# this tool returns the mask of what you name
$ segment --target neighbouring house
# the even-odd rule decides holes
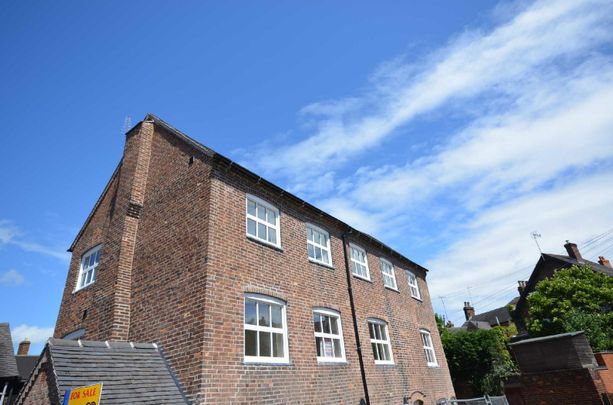
[[[509,379],[505,385],[505,393],[510,405],[609,405],[613,394],[610,388],[612,384],[610,371],[605,362],[599,363],[595,357],[584,332],[574,332],[523,340],[509,345],[519,367],[520,374]]]
[[[0,405],[9,405],[13,404],[18,392],[29,377],[37,361],[39,356],[32,356],[28,355],[30,344],[29,340],[25,339],[19,343],[17,353],[18,354],[14,354],[13,344],[9,323],[0,323]]]
[[[62,404],[64,392],[70,388],[87,386],[93,383],[103,382],[100,404],[141,404],[145,403],[177,405],[189,404],[177,380],[157,345],[126,342],[101,342],[59,339],[52,338],[47,343],[30,379],[20,393],[14,404]]]
[[[542,253],[528,281],[526,282],[520,282],[520,296],[515,309],[514,313],[517,326],[520,332],[525,332],[526,328],[525,321],[528,315],[529,308],[527,300],[528,295],[533,292],[537,285],[540,281],[553,276],[556,270],[572,267],[572,265],[583,266],[588,265],[593,271],[602,273],[613,277],[613,269],[609,260],[602,256],[599,257],[598,263],[583,258],[576,244],[567,242],[564,246],[569,256],[567,256],[546,253]]]
[[[69,250],[72,256],[54,335],[45,350],[48,367],[28,382],[32,388],[54,369],[54,351],[66,346],[57,342],[77,339],[77,346],[100,345],[107,341],[153,342],[160,348],[188,401],[194,404],[235,403],[436,404],[455,396],[439,335],[426,282],[427,270],[385,244],[326,213],[201,144],[151,114],[127,133],[123,157]],[[87,378],[61,386],[103,381],[106,375],[93,373]],[[27,404],[30,395],[26,390],[20,400]],[[55,400],[61,401],[63,393],[59,388]],[[117,404],[109,397],[102,403]]]
[[[506,327],[513,324],[509,307],[515,305],[519,298],[517,297],[511,300],[507,305],[479,314],[475,314],[475,308],[468,302],[464,302],[463,312],[464,311],[466,321],[459,327],[455,327],[451,325],[448,329],[451,331],[459,331],[464,330],[468,331],[481,330],[486,330],[496,326],[501,326]]]

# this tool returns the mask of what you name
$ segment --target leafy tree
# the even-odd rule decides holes
[[[528,332],[533,336],[543,336],[579,330],[584,330],[594,351],[613,350],[613,278],[602,273],[592,271],[589,266],[573,266],[566,269],[558,270],[552,278],[544,280],[538,283],[534,292],[528,296],[529,314],[527,321]]]
[[[471,332],[465,331],[450,332],[445,330],[440,334],[453,382],[465,382],[470,384],[474,387],[476,395],[497,395],[502,393],[504,380],[511,374],[515,372],[515,367],[507,348],[508,337],[504,327],[496,327],[489,330],[479,330]]]

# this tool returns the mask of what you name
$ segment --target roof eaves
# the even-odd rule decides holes
[[[370,235],[360,231],[300,198],[258,175],[246,168],[223,155],[203,145],[187,135],[170,125],[158,117],[149,113],[144,120],[152,120],[176,136],[212,158],[215,162],[227,165],[228,169],[234,169],[264,185],[277,191],[282,195],[287,197],[302,206],[313,210],[320,215],[337,222],[343,228],[347,229],[349,233],[363,238],[385,250],[395,257],[408,263],[425,272],[429,270],[416,263],[387,245]]]

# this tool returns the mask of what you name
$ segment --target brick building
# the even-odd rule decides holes
[[[372,404],[435,403],[454,394],[426,283],[427,270],[372,237],[357,230],[278,187],[181,133],[155,116],[150,115],[128,132],[122,159],[70,249],[72,256],[54,337],[68,339],[139,341],[159,344],[192,403],[317,403],[358,404],[364,399]]]

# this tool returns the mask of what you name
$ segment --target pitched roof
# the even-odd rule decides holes
[[[9,378],[18,377],[19,373],[15,359],[13,344],[10,332],[10,327],[8,323],[0,323],[0,378]]]
[[[103,383],[101,403],[108,405],[125,404],[189,404],[177,380],[157,345],[146,343],[79,341],[52,338],[48,341],[43,354],[48,354],[56,379],[58,396],[61,404],[67,389]],[[22,401],[33,381],[32,377],[20,395]]]
[[[511,321],[511,315],[507,307],[503,306],[486,312],[474,315],[470,320],[477,321],[482,321],[487,323],[492,326],[498,325],[499,323],[503,323]]]
[[[16,363],[20,378],[23,381],[27,380],[32,371],[38,362],[39,356],[29,355],[16,355],[15,358]]]
[[[608,267],[592,261],[584,259],[580,260],[577,260],[572,257],[554,254],[549,254],[547,253],[542,256],[553,258],[571,265],[576,265],[581,266],[586,265],[590,266],[592,270],[598,272],[603,273],[609,276],[613,277],[613,268]]]

